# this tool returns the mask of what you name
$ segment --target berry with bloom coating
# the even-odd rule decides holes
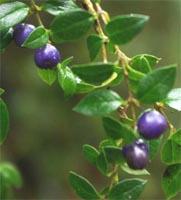
[[[167,123],[163,115],[159,112],[155,110],[150,110],[145,112],[139,117],[137,125],[138,131],[144,138],[149,139],[154,139],[159,138],[161,134],[165,131],[167,127]]]
[[[122,150],[123,156],[125,159],[129,167],[136,170],[137,169],[141,169],[145,168],[149,160],[149,152],[148,147],[145,142],[141,139],[138,139],[133,143],[127,146],[124,146]]]
[[[24,42],[26,39],[35,28],[36,27],[30,24],[25,24],[24,23],[17,25],[14,29],[13,36],[15,43],[16,41],[17,46],[21,47],[21,46]]]
[[[60,54],[58,50],[52,45],[51,44],[47,44],[46,46],[36,49],[35,52],[34,57],[36,65],[40,68],[45,69],[54,68],[60,61]]]

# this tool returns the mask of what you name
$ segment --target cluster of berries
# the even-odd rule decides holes
[[[36,49],[34,55],[34,59],[37,66],[38,67],[42,69],[51,69],[55,67],[60,61],[60,54],[58,50],[54,46],[50,44],[47,44],[44,46]],[[29,35],[35,30],[35,26],[34,26],[30,24],[25,24],[24,23],[17,25],[14,29],[13,36],[15,43],[16,41],[17,46],[22,47],[23,44]]]
[[[144,138],[148,140],[155,139],[159,138],[164,131],[165,131],[167,127],[167,123],[163,115],[159,112],[155,110],[148,110],[143,113],[139,118],[137,124],[137,128],[140,135]],[[123,155],[129,167],[133,169],[144,169],[147,164],[149,160],[149,150],[147,145],[143,139],[138,139],[133,143],[129,145],[123,147]]]

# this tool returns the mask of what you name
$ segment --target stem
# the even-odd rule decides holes
[[[116,183],[120,180],[119,179],[118,173],[119,165],[116,164],[114,167],[113,172],[112,178],[109,188],[109,192],[111,190],[115,183]]]
[[[82,0],[83,7],[89,11],[95,16],[97,16],[97,13],[93,6],[92,2],[89,0]],[[100,19],[96,18],[95,23],[95,29],[99,36],[103,37],[101,38],[107,39],[107,37],[104,33],[99,20]],[[107,63],[107,57],[106,44],[104,43],[101,48],[103,60],[104,63]]]
[[[41,20],[40,16],[38,12],[37,6],[34,0],[30,0],[32,8],[32,10],[35,15],[39,25],[42,26],[44,26]]]

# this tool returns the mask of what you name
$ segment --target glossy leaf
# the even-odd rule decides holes
[[[28,14],[29,10],[29,7],[25,4],[21,2],[17,1],[13,2],[10,2],[4,3],[0,5],[0,31],[9,29],[11,27],[21,22],[25,19]]]
[[[9,114],[7,108],[7,107],[3,100],[0,97],[0,144],[2,144],[5,139],[8,132],[9,126]]]
[[[58,43],[59,42],[70,40],[78,39],[79,38],[87,32],[91,27],[93,25],[94,19],[93,15],[87,11],[86,11],[82,9],[71,9],[73,10],[66,11],[62,13],[59,14],[52,22],[50,27],[52,32],[51,35],[53,41]]]
[[[75,65],[71,67],[71,69],[73,72],[75,74],[81,79],[86,82],[92,84],[102,84],[102,82],[106,81],[112,75],[114,71],[114,64],[112,63],[103,63],[99,62],[97,63],[83,64],[79,65]]]
[[[124,159],[122,155],[122,151],[121,149],[117,147],[108,146],[104,148],[105,155],[108,162],[115,164],[120,164],[124,163]]]
[[[174,65],[171,66],[163,67],[155,70],[147,74],[139,83],[137,93],[137,97],[141,102],[146,103],[154,103],[163,99],[167,96],[168,92],[172,89],[175,79],[176,73],[176,66]]]
[[[115,69],[114,70],[117,75],[115,78],[115,79],[112,80],[110,84],[110,86],[116,86],[120,84],[123,78],[123,73],[121,68],[119,67],[115,67]]]
[[[73,172],[70,172],[69,178],[70,180],[70,182],[76,193],[82,198],[86,200],[89,200],[100,199],[100,197],[98,193],[94,187],[88,180],[81,176]]]
[[[101,152],[104,151],[105,148],[108,147],[117,147],[116,141],[111,139],[105,139],[107,140],[102,140],[99,145],[99,149]]]
[[[125,165],[121,165],[121,169],[125,172],[132,175],[150,175],[150,174],[146,169],[138,170],[139,169],[135,170],[131,169],[127,164],[123,164]]]
[[[122,104],[122,100],[120,96],[116,93],[110,90],[102,89],[98,89],[100,90],[96,90],[90,93],[86,96],[75,106],[73,110],[79,113],[90,116],[101,116],[109,114],[114,111]]]
[[[129,144],[130,143],[136,139],[136,136],[134,132],[130,127],[126,125],[121,122],[118,121],[111,117],[104,117],[103,120],[103,126],[106,132],[107,136],[113,139],[124,139],[125,144]]]
[[[99,155],[99,151],[94,147],[90,145],[85,144],[83,147],[83,152],[88,161],[94,164],[95,164],[97,159]]]
[[[99,52],[103,43],[104,43],[104,39],[98,35],[90,35],[87,39],[87,45],[89,52],[91,62],[92,61],[95,59]]]
[[[0,32],[0,52],[3,52],[4,48],[5,50],[11,41],[12,41],[13,37],[13,30],[11,27],[10,29],[3,31]]]
[[[170,107],[175,109],[176,110],[181,111],[181,88],[176,88],[174,89],[173,89],[169,92],[167,96],[163,101],[164,103]]]
[[[58,80],[60,85],[63,90],[66,97],[69,97],[73,95],[76,91],[77,84],[76,82],[76,78],[69,67],[58,67]]]
[[[47,0],[42,4],[41,9],[51,14],[56,16],[57,15],[58,15],[63,12],[68,10],[77,8],[77,5],[71,0]]]
[[[103,150],[98,157],[96,161],[96,165],[98,169],[102,174],[107,175],[108,173],[108,163],[105,152]]]
[[[57,69],[43,69],[37,68],[38,74],[43,81],[49,85],[51,85],[55,82],[57,75]]]
[[[181,163],[181,158],[180,154],[181,150],[181,140],[180,142],[181,134],[181,129],[180,129],[172,135],[164,144],[162,148],[162,161],[166,164],[174,164]]]
[[[111,200],[121,199],[122,200],[134,200],[138,199],[138,198],[142,192],[147,181],[146,180],[138,179],[126,179],[113,186],[113,187],[110,192],[108,196],[108,199]]]
[[[24,42],[22,45],[22,46],[34,49],[44,46],[48,43],[49,37],[49,36],[45,28],[41,26],[38,27],[34,30],[33,31]]]
[[[4,180],[5,184],[7,184],[11,186],[14,186],[18,188],[22,186],[22,180],[21,176],[19,172],[11,163],[4,162],[0,164],[0,179],[3,180]]]
[[[76,79],[77,83],[76,93],[86,93],[90,92],[95,89],[95,86],[91,84],[86,83],[82,81],[77,81],[77,77]],[[79,77],[78,80],[80,80]]]
[[[163,191],[166,197],[166,199],[170,199],[177,195],[181,190],[181,164],[174,164],[176,165],[171,165],[167,167],[163,175],[161,184],[162,186]]]
[[[106,26],[106,31],[110,39],[114,44],[118,44],[118,45],[127,43],[128,42],[134,38],[139,32],[141,32],[149,18],[148,16],[136,14],[132,14],[130,15],[126,15],[118,16],[112,19]]]

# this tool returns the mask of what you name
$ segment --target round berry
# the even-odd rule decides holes
[[[167,123],[163,115],[159,112],[155,110],[150,110],[145,112],[139,117],[137,125],[138,131],[144,138],[149,139],[154,139],[159,138],[161,134],[165,131],[167,127]]]
[[[36,27],[30,24],[25,24],[23,23],[18,25],[14,28],[13,37],[14,39],[17,45],[17,46],[21,47],[21,46],[24,42],[26,39],[35,28]]]
[[[47,44],[46,46],[36,49],[35,52],[34,56],[35,62],[38,67],[43,69],[54,68],[60,61],[60,54],[58,50],[52,45],[51,44]]]
[[[123,154],[123,156],[125,159],[129,167],[136,170],[137,169],[141,169],[145,168],[149,160],[149,151],[148,147],[145,142],[141,139],[138,139],[133,143],[127,146],[124,146],[122,150]]]

